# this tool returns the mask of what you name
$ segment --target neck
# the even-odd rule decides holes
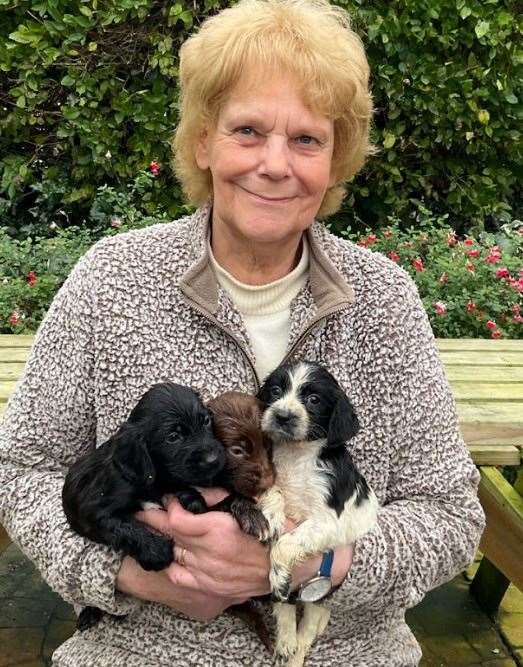
[[[240,282],[249,285],[264,285],[280,279],[289,274],[298,264],[300,258],[302,231],[275,243],[268,242],[250,241],[237,235],[225,225],[220,225],[218,234],[215,221],[213,219],[212,226],[211,246],[213,254],[218,264]]]

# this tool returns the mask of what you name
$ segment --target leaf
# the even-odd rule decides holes
[[[471,15],[472,11],[468,6],[465,6],[461,9],[460,14],[461,18],[464,19]]]
[[[487,21],[480,21],[475,25],[475,30],[476,36],[480,39],[486,35],[489,31],[490,27],[490,23]]]
[[[67,75],[63,77],[61,81],[61,85],[69,87],[73,86],[75,82],[75,79],[68,74]]]
[[[393,147],[396,141],[396,137],[395,135],[390,133],[386,133],[385,136],[383,143],[384,148],[388,149]]]
[[[479,110],[477,115],[478,119],[483,125],[487,125],[488,124],[490,119],[490,115],[488,111],[484,109],[480,109],[482,110]]]

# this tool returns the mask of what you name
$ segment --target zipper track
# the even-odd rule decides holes
[[[185,296],[195,310],[216,326],[232,340],[240,350],[247,361],[252,371],[255,380],[256,394],[260,390],[261,384],[255,367],[247,352],[238,338],[226,328],[215,318],[202,308],[185,294]],[[294,343],[290,349],[285,355],[280,364],[282,364],[286,362],[311,331],[320,322],[329,316],[341,311],[350,303],[345,301],[344,303],[330,309],[312,321]]]
[[[293,344],[289,351],[285,355],[280,364],[285,364],[290,357],[296,349],[303,341],[308,335],[316,325],[331,315],[338,313],[345,309],[349,302],[344,302],[344,303],[332,308],[321,315],[312,321]]]
[[[216,319],[206,311],[203,309],[191,299],[185,295],[194,309],[212,323],[230,338],[238,346],[248,363],[252,371],[255,380],[256,394],[259,391],[261,384],[254,365],[247,352],[237,337],[227,329]]]

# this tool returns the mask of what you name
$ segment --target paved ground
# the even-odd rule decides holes
[[[408,613],[408,620],[423,648],[424,656],[420,667],[523,667],[523,595],[512,586],[505,597],[499,617],[499,623],[495,624],[482,612],[468,593],[468,583],[464,576],[459,576],[448,584],[430,593],[420,605]],[[45,667],[50,665],[50,657],[54,649],[73,632],[74,618],[71,608],[47,587],[31,564],[7,538],[0,527],[0,667]]]

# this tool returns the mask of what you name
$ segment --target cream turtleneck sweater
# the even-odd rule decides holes
[[[264,285],[254,286],[241,283],[216,262],[209,242],[208,245],[210,261],[219,283],[230,295],[235,305],[241,313],[254,351],[256,371],[262,380],[280,363],[284,356],[287,346],[290,324],[290,303],[305,284],[308,278],[309,258],[308,243],[303,235],[301,257],[297,266],[288,274],[280,279]]]

